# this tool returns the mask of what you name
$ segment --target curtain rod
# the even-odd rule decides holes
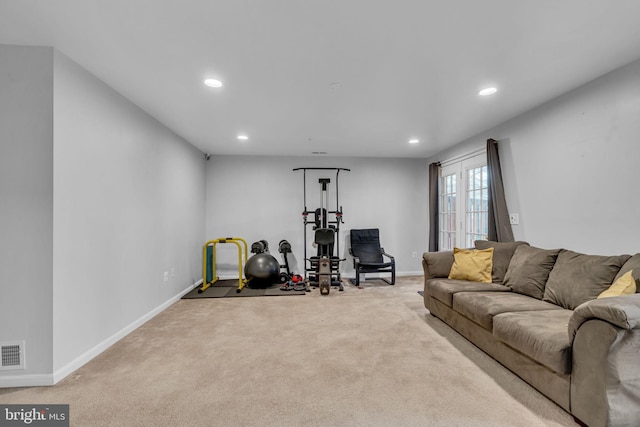
[[[468,159],[482,153],[486,153],[486,148],[481,148],[476,150],[460,155],[454,157],[440,162],[440,165],[443,166],[443,167],[453,163]]]

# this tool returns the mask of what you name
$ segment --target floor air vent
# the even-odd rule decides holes
[[[25,369],[24,350],[24,341],[18,342],[4,342],[0,343],[0,370],[16,370]]]

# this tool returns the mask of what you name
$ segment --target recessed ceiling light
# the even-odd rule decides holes
[[[415,144],[419,143],[419,139],[410,139],[408,142],[411,144]]]
[[[204,79],[204,84],[210,87],[217,88],[221,87],[222,86],[222,82],[218,80],[210,78],[205,80]]]
[[[478,95],[483,96],[488,96],[496,93],[497,92],[497,88],[493,87],[489,87],[483,89],[478,92]]]
[[[249,139],[247,135],[241,134],[237,136],[237,139],[240,140],[247,140]]]

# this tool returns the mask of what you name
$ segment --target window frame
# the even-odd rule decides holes
[[[438,241],[440,250],[451,250],[455,247],[472,247],[475,240],[487,239],[488,222],[488,172],[486,154],[485,150],[463,156],[442,163],[440,171],[438,190],[439,210],[439,220]],[[468,172],[480,169],[480,186],[474,184],[470,190]],[[478,209],[471,210],[468,202],[470,192],[481,197],[476,197],[472,200],[480,200],[480,205],[473,206]],[[451,191],[452,181],[455,181],[456,187],[455,192]],[[455,222],[455,231],[450,228],[451,220]],[[455,197],[454,207],[449,203]],[[469,224],[476,221],[475,226]],[[450,179],[453,175],[456,179]]]

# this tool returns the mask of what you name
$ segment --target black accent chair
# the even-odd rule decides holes
[[[387,272],[391,273],[391,280],[379,278],[390,285],[395,285],[395,261],[394,257],[386,253],[380,245],[379,234],[379,229],[352,229],[350,233],[350,239],[351,247],[349,251],[354,258],[354,269],[356,274],[355,285],[360,287],[360,273]],[[383,256],[389,258],[389,262],[384,262]]]

